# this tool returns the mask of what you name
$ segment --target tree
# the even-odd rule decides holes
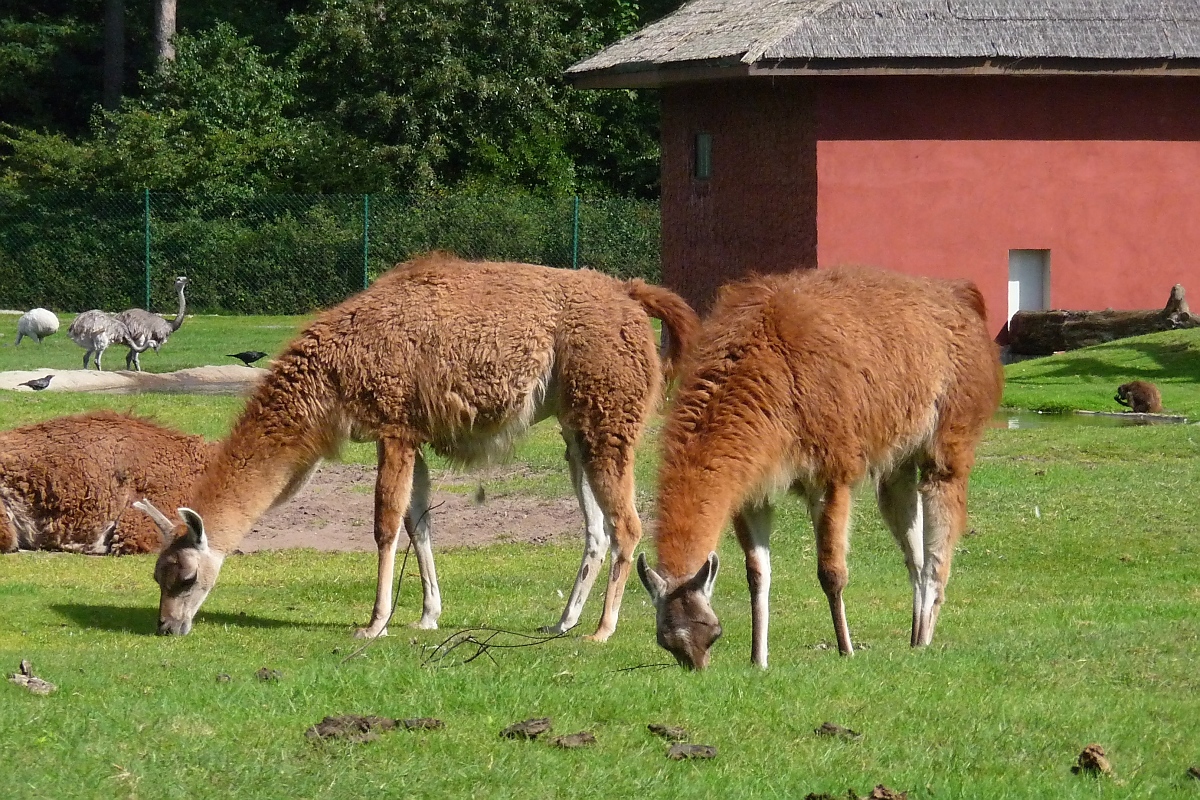
[[[125,39],[125,28],[124,21],[125,9],[124,0],[106,0],[105,5],[104,36],[104,64],[103,107],[110,110],[116,109],[121,100],[125,61],[124,49]]]
[[[155,0],[153,32],[156,68],[161,69],[168,63],[174,60],[176,56],[176,51],[175,47],[177,0]]]

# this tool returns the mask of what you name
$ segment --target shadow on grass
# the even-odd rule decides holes
[[[1155,363],[1154,367],[1130,367],[1116,366],[1098,357],[1080,357],[1063,359],[1053,364],[1040,365],[1027,374],[1009,377],[1008,381],[1014,384],[1037,383],[1056,378],[1083,378],[1087,379],[1108,378],[1115,386],[1130,380],[1139,379],[1166,382],[1200,382],[1200,360],[1196,356],[1196,348],[1185,342],[1145,342],[1127,343],[1121,342],[1121,346],[1145,356]]]
[[[152,634],[156,631],[158,620],[158,610],[152,607],[130,607],[106,605],[60,604],[51,606],[52,610],[65,616],[81,627],[97,630],[143,634]],[[263,617],[240,613],[209,612],[201,611],[195,618],[196,627],[208,625],[228,625],[246,628],[280,629],[285,628],[336,628],[347,627],[331,623],[301,622]]]

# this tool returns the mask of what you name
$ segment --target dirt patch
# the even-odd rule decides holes
[[[303,547],[334,551],[375,551],[373,531],[375,468],[361,465],[324,463],[307,486],[289,502],[263,516],[237,548],[242,552]],[[435,476],[431,514],[432,536],[434,551],[504,542],[544,543],[579,539],[584,521],[574,498],[543,499],[520,495],[492,496],[479,505],[471,495],[437,490],[438,480]]]

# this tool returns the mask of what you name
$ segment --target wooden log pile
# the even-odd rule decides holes
[[[1077,349],[1118,339],[1174,329],[1200,327],[1200,317],[1190,312],[1182,285],[1176,284],[1172,289],[1166,307],[1155,310],[1128,310],[1080,311],[1068,310],[1018,311],[1009,322],[1009,345],[1012,353],[1022,355],[1049,355],[1057,352]]]

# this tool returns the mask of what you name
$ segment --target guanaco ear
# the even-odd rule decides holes
[[[207,550],[207,540],[202,519],[199,514],[190,508],[182,507],[176,509],[187,526],[187,536],[190,544],[198,550]]]
[[[650,568],[644,552],[638,556],[637,567],[640,579],[655,604],[666,594],[667,582],[652,568]]]
[[[174,527],[173,523],[146,498],[143,498],[132,503],[133,507],[148,515],[160,530],[164,543],[170,539]]]
[[[719,560],[716,552],[711,552],[705,563],[689,581],[690,588],[702,592],[706,599],[711,599],[719,568]]]

